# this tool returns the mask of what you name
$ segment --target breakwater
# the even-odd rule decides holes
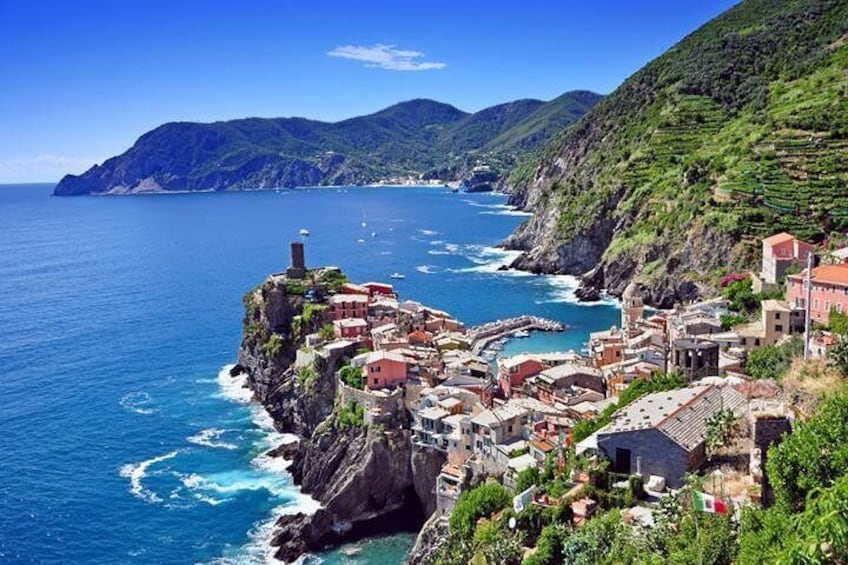
[[[560,332],[566,329],[565,325],[557,321],[535,316],[526,315],[517,317],[499,320],[470,328],[467,334],[472,343],[472,351],[477,355],[489,346],[492,342],[520,331],[537,331]]]

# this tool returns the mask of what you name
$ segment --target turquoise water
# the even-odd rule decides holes
[[[556,318],[572,326],[567,333],[515,340],[509,348],[542,343],[553,349],[579,348],[589,331],[616,324],[619,312],[611,305],[575,306],[567,278],[498,273],[495,268],[510,257],[493,247],[522,221],[499,196],[454,194],[435,188],[322,189],[270,192],[123,197],[50,198],[48,185],[0,186],[0,363],[2,367],[0,425],[0,563],[257,563],[265,561],[270,527],[277,515],[314,505],[293,487],[282,463],[263,457],[264,451],[282,441],[262,411],[218,377],[236,357],[240,337],[243,293],[288,264],[287,246],[301,228],[308,228],[307,263],[339,265],[355,280],[385,279],[396,270],[407,277],[395,284],[403,295],[448,310],[470,325],[526,312]],[[397,563],[407,551],[412,537],[399,535],[311,558],[311,563]]]

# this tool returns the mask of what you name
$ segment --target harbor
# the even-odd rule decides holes
[[[472,351],[476,354],[480,354],[487,350],[504,344],[509,337],[527,337],[531,331],[559,332],[566,330],[566,326],[560,322],[542,317],[525,315],[491,322],[478,326],[469,329],[468,334],[472,344]]]

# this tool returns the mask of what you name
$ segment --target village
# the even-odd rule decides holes
[[[769,449],[791,430],[798,414],[773,379],[751,378],[747,365],[751,353],[760,348],[802,340],[805,357],[825,359],[837,340],[828,331],[810,331],[812,323],[826,323],[831,312],[848,313],[848,249],[817,257],[814,246],[783,232],[762,240],[762,265],[758,272],[729,275],[721,285],[746,285],[761,298],[747,318],[734,311],[733,299],[722,296],[665,310],[646,308],[639,285],[631,282],[621,297],[621,325],[591,334],[584,350],[520,355],[496,358],[482,356],[491,342],[532,331],[562,331],[558,322],[527,316],[468,328],[446,312],[400,298],[391,284],[376,282],[356,284],[344,280],[328,293],[305,292],[306,300],[327,320],[320,333],[305,336],[306,346],[298,354],[294,369],[309,367],[315,352],[344,351],[349,359],[338,373],[336,405],[351,426],[411,426],[416,447],[443,452],[445,462],[436,481],[436,518],[447,519],[464,490],[492,476],[515,493],[515,512],[531,505],[550,506],[567,500],[576,526],[590,518],[601,502],[589,485],[598,486],[597,470],[604,471],[607,488],[632,494],[623,498],[629,518],[650,525],[653,509],[666,494],[685,485],[689,473],[700,472],[711,477],[704,488],[716,505],[768,502],[771,495],[764,464]],[[522,481],[522,474],[564,467],[566,457],[572,460],[563,492],[556,497]],[[292,243],[292,265],[284,275],[290,280],[308,279],[302,243]]]

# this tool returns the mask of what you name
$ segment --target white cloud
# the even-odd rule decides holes
[[[365,62],[367,67],[374,67],[397,71],[412,71],[435,70],[446,68],[446,64],[441,62],[431,62],[419,60],[426,55],[420,51],[396,49],[393,45],[377,44],[369,47],[348,45],[337,47],[326,54],[330,56]]]
[[[69,157],[50,154],[42,154],[37,156],[0,160],[0,183],[43,182],[57,181],[66,174],[80,174],[98,162],[94,159]]]

